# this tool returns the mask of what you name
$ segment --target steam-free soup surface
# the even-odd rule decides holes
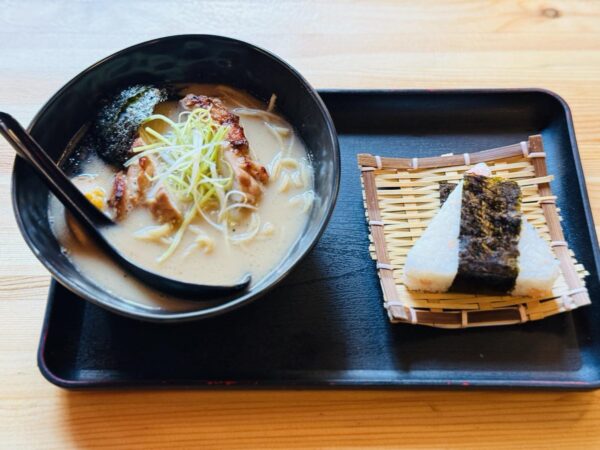
[[[247,94],[227,88],[209,85],[190,85],[182,88],[181,96],[190,93],[215,96],[239,116],[253,159],[267,169],[269,180],[262,187],[260,197],[248,208],[241,208],[230,222],[227,234],[208,224],[204,217],[198,216],[191,220],[172,254],[163,258],[176,236],[176,227],[161,237],[151,237],[160,231],[160,225],[148,207],[134,207],[117,225],[106,230],[106,237],[128,257],[144,267],[170,277],[195,283],[226,284],[235,282],[249,272],[253,278],[253,283],[257,283],[280,264],[300,236],[313,200],[313,180],[312,169],[302,142],[289,124],[275,113],[261,114],[267,106]],[[127,300],[160,307],[169,302],[170,309],[174,306],[171,301],[128,276],[81,234],[71,220],[66,221],[63,206],[52,197],[50,211],[56,235],[70,258],[82,273],[97,284]],[[73,179],[80,189],[92,198],[100,193],[108,198],[112,194],[116,169],[92,153],[79,166],[79,172]],[[177,121],[181,109],[177,101],[161,103],[155,110]],[[256,231],[251,239],[237,242],[235,238],[251,236]],[[152,122],[152,126],[165,133],[160,124]]]

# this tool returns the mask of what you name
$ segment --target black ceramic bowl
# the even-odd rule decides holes
[[[307,226],[285,260],[269,275],[243,294],[220,301],[205,301],[194,303],[182,313],[127,302],[83,277],[64,254],[51,230],[48,218],[48,190],[31,168],[22,159],[16,158],[13,175],[13,205],[20,230],[32,251],[58,281],[83,298],[114,312],[140,319],[165,322],[173,322],[204,318],[227,312],[261,296],[283,279],[315,244],[326,226],[334,206],[338,191],[340,170],[338,141],[331,117],[317,93],[299,73],[277,57],[250,44],[229,38],[207,35],[182,35],[157,39],[128,48],[110,56],[87,69],[70,81],[47,102],[31,123],[29,131],[54,159],[58,160],[77,131],[95,115],[98,102],[103,95],[119,86],[136,83],[216,83],[225,84],[244,90],[265,101],[275,92],[279,112],[294,126],[306,145],[315,170],[315,186],[316,200],[310,213]]]

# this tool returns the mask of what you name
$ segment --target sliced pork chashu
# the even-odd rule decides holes
[[[151,179],[155,169],[154,163],[150,157],[141,157],[138,162],[128,167],[126,171],[120,171],[115,175],[112,192],[108,202],[109,206],[114,209],[115,217],[117,221],[123,220],[135,207],[142,205],[148,206],[149,210],[159,223],[178,223],[182,217],[181,212],[164,187],[158,187],[152,197],[148,198],[148,194],[152,185]]]
[[[151,183],[150,178],[153,174],[154,170],[154,166],[150,158],[142,157],[138,162],[128,167],[127,170],[118,172],[115,176],[113,183],[113,188],[107,204],[114,209],[114,213],[116,220],[122,220],[138,205],[144,203],[146,199],[145,195]]]
[[[262,194],[262,186],[268,182],[269,176],[265,167],[252,159],[249,154],[249,144],[242,127],[239,122],[239,117],[228,110],[219,98],[200,95],[189,94],[180,101],[183,108],[190,110],[197,108],[209,109],[212,120],[229,128],[227,139],[231,145],[225,152],[224,156],[233,169],[235,180],[235,188],[247,193],[249,203],[255,203]]]
[[[161,223],[179,223],[182,219],[182,214],[177,206],[165,188],[160,186],[153,197],[147,200],[147,206],[156,220]]]

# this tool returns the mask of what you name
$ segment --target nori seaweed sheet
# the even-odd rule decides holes
[[[145,85],[134,85],[122,90],[108,100],[100,110],[91,126],[89,131],[80,144],[81,149],[94,148],[98,155],[106,162],[120,169],[130,156],[130,150],[139,128],[143,121],[152,114],[154,109],[157,104],[167,99],[167,90]]]
[[[450,183],[446,181],[440,181],[439,184],[439,197],[440,207],[444,204],[448,197],[455,188],[458,185],[454,183]]]
[[[506,293],[513,291],[518,273],[518,245],[520,236],[522,215],[521,210],[521,192],[517,183],[498,177],[487,177],[467,173],[464,178],[461,211],[461,218],[459,240],[459,260],[458,271],[450,290],[465,292]]]

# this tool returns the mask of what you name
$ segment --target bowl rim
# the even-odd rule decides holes
[[[276,287],[300,262],[314,247],[324,232],[334,210],[339,191],[341,172],[340,149],[338,137],[332,117],[318,93],[300,73],[284,60],[273,53],[248,42],[225,36],[210,34],[180,34],[156,38],[132,45],[109,55],[92,64],[73,77],[51,96],[34,116],[27,128],[29,132],[33,131],[52,104],[54,103],[77,82],[99,67],[115,58],[137,50],[152,46],[160,42],[175,40],[191,40],[218,39],[246,47],[252,51],[260,53],[279,64],[284,68],[301,84],[305,91],[317,105],[325,120],[328,136],[333,144],[334,176],[334,186],[326,210],[318,226],[318,231],[311,242],[293,258],[284,258],[286,268],[263,288],[253,293],[248,292],[244,295],[205,309],[161,314],[151,309],[132,309],[125,307],[126,303],[116,303],[104,301],[80,288],[45,259],[25,230],[25,225],[17,204],[17,178],[16,173],[19,164],[25,163],[15,156],[11,178],[11,198],[13,210],[19,230],[30,250],[55,279],[72,292],[93,304],[120,315],[145,321],[163,323],[176,323],[203,319],[223,314],[255,301]],[[96,285],[105,295],[116,296],[107,292],[102,286]]]

